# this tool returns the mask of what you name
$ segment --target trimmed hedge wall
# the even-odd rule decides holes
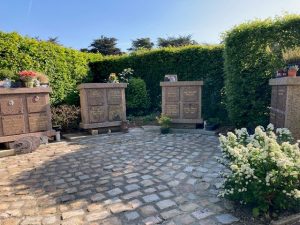
[[[79,97],[76,88],[77,84],[82,82],[87,76],[89,71],[88,62],[102,59],[102,56],[99,54],[83,53],[73,49],[67,48],[44,41],[38,41],[31,38],[23,37],[16,33],[8,33],[0,32],[0,69],[9,69],[15,72],[22,70],[34,70],[43,72],[49,77],[53,92],[51,96],[51,101],[53,104],[64,103],[73,104],[78,102]]]
[[[231,121],[238,127],[244,126],[253,128],[257,125],[266,125],[269,120],[269,115],[270,95],[271,91],[268,82],[277,69],[281,68],[284,64],[282,60],[281,49],[288,48],[300,45],[300,16],[290,15],[289,16],[281,17],[274,20],[257,20],[249,23],[245,23],[235,27],[226,33],[224,41],[225,45],[224,55],[225,63],[225,88],[227,108]]]
[[[161,101],[161,88],[159,84],[164,78],[164,74],[177,74],[180,81],[181,80],[204,80],[203,103],[203,116],[205,119],[213,117],[217,117],[223,120],[227,118],[224,106],[221,102],[222,100],[222,89],[224,85],[223,62],[223,45],[217,45],[215,46],[192,46],[177,48],[166,48],[147,51],[139,51],[129,55],[105,57],[103,60],[91,63],[90,66],[93,76],[94,82],[100,82],[107,78],[111,72],[119,73],[125,68],[132,68],[135,75],[141,78],[145,81],[148,90],[151,103],[151,110],[156,110],[160,109]]]

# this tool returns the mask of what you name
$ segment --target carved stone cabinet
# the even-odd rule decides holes
[[[32,146],[34,140],[38,146],[39,144],[39,138],[43,136],[51,136],[55,135],[55,131],[52,130],[50,105],[49,98],[50,88],[0,88],[0,143],[17,141],[21,139],[25,141],[30,148],[29,150],[35,150]],[[19,147],[22,145],[20,142]],[[31,139],[26,137],[32,137]]]
[[[125,89],[128,85],[125,83],[86,83],[78,86],[80,93],[81,114],[82,120],[80,127],[84,129],[91,129],[109,127],[114,127],[121,126],[123,121],[126,121],[126,110]]]
[[[168,116],[172,119],[172,123],[177,124],[191,124],[196,125],[204,122],[201,115],[201,101],[203,81],[179,81],[177,82],[161,82],[160,85],[162,88],[162,113]]]
[[[274,124],[275,128],[288,128],[292,133],[295,139],[300,139],[300,77],[281,77],[283,78],[270,79],[269,83],[272,87],[271,101],[270,118],[270,123]]]

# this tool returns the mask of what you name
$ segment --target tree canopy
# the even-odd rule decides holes
[[[112,37],[106,37],[102,35],[99,39],[95,39],[91,44],[90,47],[89,52],[96,53],[100,53],[104,55],[118,55],[122,53],[120,49],[116,47],[117,43],[117,39]]]
[[[192,36],[190,35],[186,35],[188,36],[171,37],[165,38],[158,38],[157,43],[158,47],[177,47],[191,45],[197,45],[198,43],[194,40],[192,40]]]
[[[151,48],[155,45],[153,44],[155,43],[151,42],[150,38],[137,38],[136,40],[132,40],[132,44],[131,48],[127,49],[130,51],[135,51],[141,49],[153,49]]]

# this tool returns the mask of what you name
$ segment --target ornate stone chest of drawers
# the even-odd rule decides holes
[[[271,101],[270,118],[270,123],[274,124],[275,128],[288,128],[292,133],[295,139],[300,139],[300,77],[284,77],[280,78],[272,79],[268,82],[272,87]]]
[[[203,123],[203,120],[201,116],[201,100],[203,81],[180,81],[176,82],[161,82],[160,85],[162,88],[162,113],[172,118],[172,123],[191,124],[196,124]]]
[[[10,142],[18,140],[20,138],[30,136],[38,137],[43,136],[51,136],[56,133],[52,130],[51,117],[50,105],[49,98],[50,88],[18,88],[12,89],[0,88],[0,142]]]
[[[82,121],[79,126],[84,129],[90,129],[108,127],[112,127],[121,126],[122,122],[126,120],[126,112],[125,89],[128,85],[124,83],[88,83],[77,86],[80,91],[80,95],[81,113]]]

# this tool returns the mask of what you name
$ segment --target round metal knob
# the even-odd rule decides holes
[[[14,101],[13,100],[9,100],[8,103],[9,106],[13,106],[14,105]]]
[[[40,97],[39,96],[35,96],[33,100],[36,102],[39,101]]]

